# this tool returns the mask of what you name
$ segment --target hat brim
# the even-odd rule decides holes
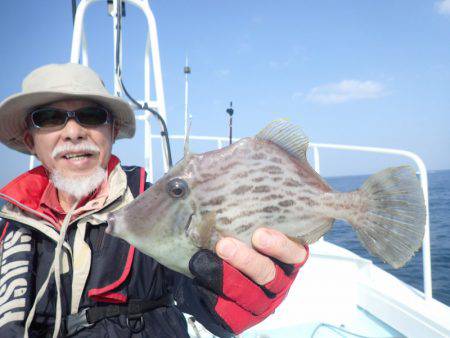
[[[26,121],[26,116],[35,108],[53,102],[69,99],[83,99],[95,102],[103,106],[111,112],[118,126],[119,131],[117,138],[132,138],[135,133],[135,116],[133,111],[129,104],[121,98],[110,95],[98,94],[94,94],[80,91],[67,93],[60,91],[57,92],[47,91],[16,94],[9,97],[0,104],[0,142],[13,149],[26,154],[30,154],[22,139],[27,128]]]

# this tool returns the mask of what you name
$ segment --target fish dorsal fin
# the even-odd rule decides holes
[[[269,141],[273,142],[291,155],[303,162],[307,162],[306,153],[308,147],[309,141],[307,137],[301,129],[301,128],[285,120],[280,119],[274,121],[269,124],[255,136],[258,139]]]

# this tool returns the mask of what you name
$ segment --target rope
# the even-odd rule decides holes
[[[60,329],[62,313],[61,306],[61,286],[60,273],[61,275],[60,267],[62,247],[65,239],[67,229],[73,214],[79,202],[78,199],[65,217],[60,230],[60,235],[55,250],[54,258],[46,279],[37,294],[35,300],[26,320],[24,332],[24,338],[29,338],[29,334],[28,332],[34,317],[37,305],[42,298],[48,286],[52,274],[54,274],[57,291],[57,295],[56,312],[54,329],[53,334],[53,338],[57,338]]]

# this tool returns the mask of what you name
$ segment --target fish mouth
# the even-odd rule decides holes
[[[188,237],[189,237],[189,227],[191,223],[193,215],[195,214],[193,213],[191,214],[190,214],[189,218],[187,222],[187,223],[184,228],[185,236]]]

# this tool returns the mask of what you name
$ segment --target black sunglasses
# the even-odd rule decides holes
[[[87,127],[93,127],[103,125],[112,122],[112,115],[105,108],[98,106],[94,106],[90,107],[85,107],[72,111],[68,111],[60,109],[48,107],[46,108],[40,108],[33,111],[27,116],[29,117],[28,122],[31,127],[38,128],[61,128],[65,126],[69,118],[73,118],[81,125]]]

